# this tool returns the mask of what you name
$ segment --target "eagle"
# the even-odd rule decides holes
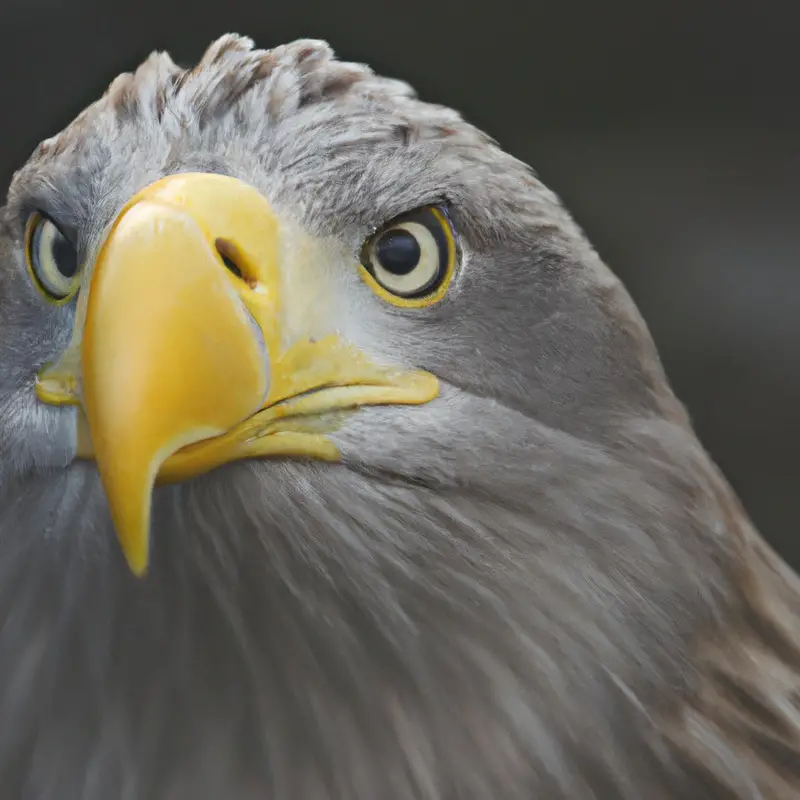
[[[263,51],[242,35],[225,35],[189,70],[156,52],[36,150],[14,177],[0,216],[0,797],[21,800],[786,800],[800,796],[800,583],[762,538],[694,432],[635,304],[555,195],[523,164],[449,108],[421,101],[407,84],[337,59],[326,42],[304,39]]]

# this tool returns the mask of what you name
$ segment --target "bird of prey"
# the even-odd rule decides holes
[[[0,797],[16,800],[782,800],[800,796],[800,584],[758,534],[697,438],[663,371],[652,339],[634,304],[551,191],[526,167],[451,110],[419,100],[409,86],[335,58],[326,43],[309,39],[261,51],[247,38],[229,35],[217,40],[191,70],[156,53],[37,150],[12,180],[0,228]]]

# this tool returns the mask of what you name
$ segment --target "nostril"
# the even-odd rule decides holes
[[[242,279],[242,274],[240,269],[236,265],[229,257],[221,253],[221,255],[223,262],[230,272],[231,271],[234,275]]]
[[[239,278],[244,280],[245,278],[241,269],[237,263],[237,251],[235,245],[231,242],[223,238],[216,238],[215,243],[216,249],[227,269]]]

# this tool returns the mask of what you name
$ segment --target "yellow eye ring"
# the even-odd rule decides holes
[[[75,248],[54,222],[40,212],[34,212],[29,217],[26,226],[24,242],[27,269],[35,286],[48,301],[55,305],[62,305],[70,301],[77,291],[80,281],[80,271]]]
[[[422,308],[431,306],[440,301],[446,294],[454,274],[458,252],[454,230],[447,214],[441,206],[427,206],[395,218],[369,237],[362,249],[360,273],[363,280],[382,300],[402,308]]]

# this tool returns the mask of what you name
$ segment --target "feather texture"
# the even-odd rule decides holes
[[[797,579],[765,545],[697,439],[662,370],[654,344],[633,303],[558,201],[529,170],[451,110],[421,102],[407,85],[335,59],[327,44],[307,40],[261,52],[246,38],[223,36],[195,67],[184,71],[161,53],[112,83],[106,95],[38,149],[15,177],[0,222],[0,795],[17,800],[407,800],[560,800],[782,800],[800,795],[800,638]],[[45,306],[27,280],[21,241],[26,213],[40,208],[69,230],[89,267],[105,229],[132,193],[164,174],[199,169],[233,175],[255,184],[285,217],[325,244],[329,262],[321,272],[342,334],[376,358],[432,371],[442,380],[442,395],[426,406],[362,409],[335,433],[341,463],[253,462],[235,464],[154,495],[152,572],[144,583],[127,574],[94,466],[75,460],[74,410],[38,405],[32,387],[37,370],[68,343],[75,309]],[[400,315],[368,295],[347,268],[371,229],[400,212],[441,198],[450,202],[462,249],[462,267],[445,302],[421,315]]]

